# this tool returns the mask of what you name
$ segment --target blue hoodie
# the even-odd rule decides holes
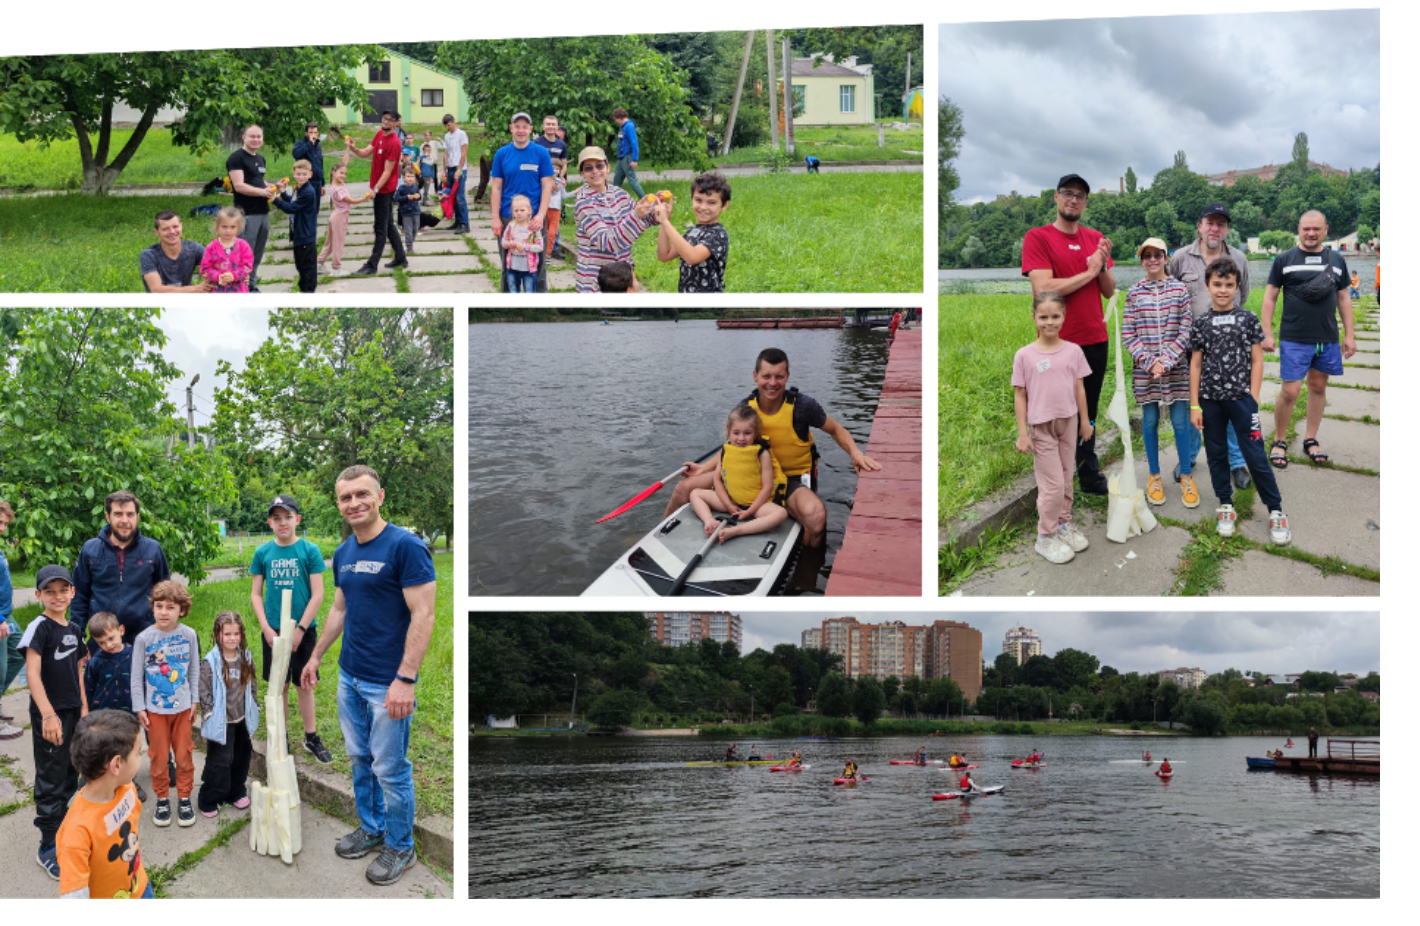
[[[138,633],[155,622],[148,596],[154,585],[171,577],[171,571],[161,546],[138,530],[125,552],[123,569],[120,570],[118,552],[109,541],[111,530],[106,524],[95,538],[85,541],[73,572],[76,593],[70,608],[70,617],[82,634],[91,615],[100,611],[114,612],[124,627],[124,642],[131,644]]]
[[[319,208],[319,193],[310,181],[296,188],[294,202],[291,198],[291,190],[284,191],[279,198],[272,200],[272,205],[292,216],[294,221],[290,241],[293,246],[310,245],[317,241],[317,215]]]

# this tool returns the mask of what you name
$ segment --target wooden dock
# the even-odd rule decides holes
[[[1378,741],[1358,740],[1328,740],[1326,754],[1315,758],[1285,755],[1275,758],[1275,770],[1282,771],[1380,776],[1380,745]]]
[[[859,475],[854,506],[845,529],[844,541],[835,558],[825,592],[826,596],[921,596],[923,536],[922,513],[923,470],[922,463],[922,367],[923,333],[921,327],[899,331],[889,353],[889,360],[878,405],[865,453],[883,466],[883,470]]]

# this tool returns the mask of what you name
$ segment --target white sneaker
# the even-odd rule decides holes
[[[1036,552],[1052,564],[1063,564],[1072,560],[1075,554],[1070,544],[1055,535],[1038,535],[1035,547]]]
[[[7,740],[16,739],[23,736],[24,730],[7,723],[0,723],[0,740]]]
[[[1071,521],[1059,526],[1055,536],[1062,541],[1070,546],[1073,552],[1081,552],[1089,547],[1089,541],[1081,531]]]
[[[1287,546],[1291,540],[1291,532],[1289,528],[1287,518],[1283,512],[1274,510],[1270,513],[1269,522],[1269,530],[1272,543],[1279,546]]]
[[[1232,537],[1235,531],[1236,512],[1232,504],[1225,504],[1217,509],[1217,533],[1222,537]]]

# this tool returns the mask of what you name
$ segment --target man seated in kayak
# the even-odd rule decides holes
[[[961,767],[967,764],[963,757],[955,753],[950,756],[948,762],[949,766],[954,768]]]
[[[737,745],[732,743],[727,750],[725,761],[741,761],[741,758],[738,752]]]
[[[978,789],[976,784],[968,772],[964,772],[959,783],[959,790],[964,793],[973,791]]]
[[[927,760],[927,751],[925,747],[921,747],[913,756],[913,761],[919,764],[925,764]]]
[[[845,766],[841,777],[845,779],[853,779],[857,777],[858,771],[855,761],[849,758]]]
[[[787,479],[785,508],[790,516],[801,525],[804,545],[814,547],[823,546],[826,526],[826,509],[817,494],[817,451],[811,429],[817,428],[833,439],[849,456],[856,473],[880,470],[882,466],[862,453],[848,430],[830,417],[816,400],[787,387],[789,361],[786,354],[778,348],[767,348],[758,355],[753,374],[756,390],[742,403],[758,411],[763,436],[768,439],[772,456]],[[721,467],[720,454],[701,464],[688,461],[684,475],[673,491],[663,517],[667,517],[688,502],[692,491],[713,488],[715,474]]]
[[[790,759],[789,766],[793,768],[801,767],[803,763],[799,752],[795,751]]]
[[[1163,774],[1172,774],[1172,768],[1166,756],[1162,763],[1159,771]]]
[[[1041,760],[1042,756],[1037,750],[1033,750],[1027,760],[1028,763],[1033,764],[1038,764]]]

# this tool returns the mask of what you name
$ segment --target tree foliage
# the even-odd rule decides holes
[[[853,683],[853,714],[864,725],[873,725],[881,716],[886,703],[886,698],[881,683],[873,676],[861,676]]]
[[[159,309],[0,309],[0,475],[0,495],[16,509],[16,520],[5,539],[14,543],[8,555],[30,569],[51,563],[73,566],[81,545],[103,526],[103,498],[119,488],[134,491],[142,505],[141,531],[161,543],[173,569],[195,581],[206,575],[202,563],[220,549],[217,531],[205,509],[225,503],[235,494],[231,474],[223,456],[200,441],[191,451],[178,437],[187,430],[167,392],[182,372],[162,355],[166,337],[155,323]]]
[[[947,218],[956,208],[954,194],[960,186],[960,177],[955,165],[955,160],[960,154],[964,135],[963,114],[961,108],[944,95],[938,99],[938,150],[937,157],[939,225],[945,226]]]
[[[1132,194],[1137,192],[1137,176],[1132,167],[1133,166],[1127,166],[1125,176],[1125,189],[1127,193]]]
[[[854,705],[854,685],[846,676],[839,673],[833,673],[822,679],[815,698],[818,713],[827,717],[846,717],[853,713]]]

